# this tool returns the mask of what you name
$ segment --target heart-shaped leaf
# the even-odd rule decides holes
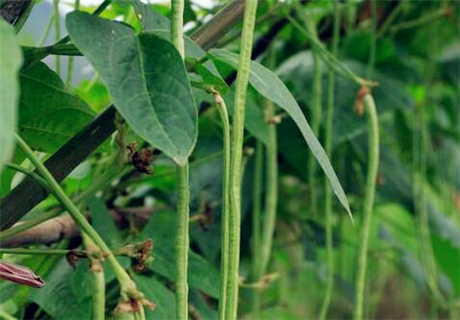
[[[67,16],[66,23],[69,34],[72,40],[91,62],[107,85],[115,106],[120,113],[138,135],[173,159],[178,165],[184,165],[197,140],[197,109],[194,101],[185,67],[179,54],[172,44],[156,35],[149,33],[143,33],[136,35],[131,28],[115,21],[110,21],[81,12],[74,12]]]

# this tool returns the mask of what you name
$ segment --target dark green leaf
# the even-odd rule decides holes
[[[155,307],[153,311],[146,308],[145,307],[146,319],[172,319],[170,320],[176,319],[176,302],[175,298],[174,293],[167,288],[159,281],[156,278],[139,275],[135,275],[134,279],[140,291],[144,293],[147,299],[155,304]]]
[[[197,111],[184,65],[179,54],[172,44],[155,35],[148,33],[142,33],[135,36],[133,29],[114,21],[110,21],[81,12],[73,12],[67,16],[66,22],[69,33],[76,45],[91,62],[101,75],[108,87],[114,103],[117,109],[137,134],[170,157],[177,163],[181,165],[185,163],[195,144],[197,135]]]
[[[171,39],[170,30],[171,21],[163,15],[155,11],[152,6],[147,5],[137,0],[133,0],[133,5],[139,17],[144,31],[150,31],[167,40]],[[188,37],[184,35],[185,56],[196,60],[206,56],[206,51],[199,46],[198,44]],[[214,76],[213,82],[219,82],[219,88],[215,88],[222,94],[225,94],[226,90],[226,85],[213,63],[212,61],[207,61],[202,64],[210,74],[207,74],[207,79],[202,78],[206,82],[210,80],[210,75]],[[203,77],[202,71],[200,74]]]
[[[22,55],[16,39],[16,35],[13,27],[0,18],[0,37],[2,44],[0,47],[0,126],[0,173],[3,166],[9,159],[14,148],[14,134],[16,130],[16,122],[17,106],[19,95],[19,90],[17,74],[22,63]]]
[[[245,127],[248,131],[250,133],[259,140],[266,144],[268,144],[269,127],[265,120],[265,116],[261,107],[261,106],[256,103],[252,95],[247,95],[247,98],[245,112]],[[224,97],[228,111],[229,115],[233,117],[234,103],[234,99],[235,91],[232,86],[232,89]]]
[[[43,62],[37,62],[25,70],[22,70],[20,75],[21,93],[19,116],[19,130],[20,134],[32,148],[49,153],[53,152],[63,144],[90,121],[93,117],[93,113],[88,105],[76,96],[68,91],[57,74],[51,70]]]
[[[63,257],[55,266],[51,273],[48,274],[45,278],[46,285],[39,290],[32,291],[30,298],[42,308],[47,314],[56,319],[73,319],[78,320],[91,318],[91,300],[87,299],[79,303],[76,296],[73,293],[71,289],[70,281],[73,270],[71,266],[66,261]]]
[[[325,152],[308,123],[301,109],[289,91],[281,80],[273,72],[256,62],[252,61],[251,64],[250,77],[249,81],[254,88],[263,96],[271,100],[286,111],[296,123],[309,147],[315,157],[319,163],[330,182],[335,194],[342,205],[352,218],[347,198]],[[213,58],[228,64],[237,70],[239,62],[239,56],[229,51],[218,49],[212,49],[209,53]]]
[[[157,213],[152,217],[140,236],[140,240],[144,240],[148,238],[152,238],[154,245],[152,254],[154,259],[151,268],[155,271],[171,280],[175,278],[174,246],[175,224],[175,212],[163,211]],[[217,298],[219,295],[219,286],[220,280],[218,270],[211,264],[193,251],[189,251],[188,283],[191,288],[199,289],[211,296]]]
[[[110,215],[104,202],[99,198],[92,198],[88,200],[88,205],[91,216],[92,224],[94,228],[99,234],[110,248],[114,249],[118,249],[122,244],[122,240],[119,232],[113,220]]]

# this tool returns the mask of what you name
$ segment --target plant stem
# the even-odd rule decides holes
[[[46,40],[47,39],[54,21],[54,13],[55,15],[54,11],[50,16],[47,22],[45,29],[42,34],[42,35],[37,44],[37,47],[39,47],[43,46]]]
[[[444,7],[434,11],[433,11],[428,14],[418,18],[411,21],[406,21],[399,24],[393,25],[390,29],[389,27],[389,32],[394,33],[395,33],[401,30],[412,28],[422,25],[425,25],[433,21],[443,17],[448,13],[449,8],[445,7]]]
[[[51,249],[36,249],[14,248],[0,248],[0,253],[2,254],[6,253],[7,254],[15,254],[34,255],[65,255],[74,250]]]
[[[227,289],[229,273],[229,244],[230,206],[230,141],[230,127],[227,109],[225,102],[220,94],[216,92],[213,92],[217,109],[221,118],[223,129],[223,196],[221,215],[221,228],[222,246],[220,278],[220,289],[219,306],[218,310],[219,314],[219,319],[224,319],[225,315],[227,300]]]
[[[312,47],[316,49],[320,55],[321,59],[331,68],[333,69],[339,74],[345,78],[350,80],[361,86],[372,87],[376,87],[377,83],[364,79],[358,76],[346,66],[339,61],[338,58],[333,55],[318,41],[311,34],[311,33],[304,28],[294,19],[293,19],[289,14],[286,18],[292,23],[292,25],[308,38],[311,42]]]
[[[247,0],[243,23],[243,30],[241,42],[240,58],[236,84],[235,101],[233,121],[233,131],[230,168],[230,185],[231,189],[230,198],[230,229],[229,256],[229,275],[227,292],[228,306],[226,309],[226,320],[230,320],[237,319],[238,299],[239,267],[240,237],[241,209],[241,173],[244,133],[244,126],[246,99],[246,93],[249,77],[254,28],[258,2],[254,0]]]
[[[182,59],[184,59],[185,53],[183,37],[183,20],[184,4],[184,0],[171,0],[171,38],[172,42],[181,55]]]
[[[93,13],[93,15],[99,15],[111,4],[112,0],[104,0]],[[68,36],[64,36],[66,37],[62,38],[56,42],[55,43],[54,45],[66,44],[67,43],[70,41],[70,37]],[[58,0],[52,0],[55,1],[60,1]],[[49,53],[46,55],[47,56]]]
[[[377,33],[377,1],[371,1],[370,4],[371,9],[372,23],[371,38],[369,55],[367,67],[366,76],[369,80],[371,78],[373,69],[374,68],[376,51]]]
[[[73,64],[73,60],[75,59],[71,56],[68,57],[67,73],[66,82],[67,86],[70,86],[72,82]],[[75,10],[79,10],[80,2],[80,0],[75,0],[75,6],[74,4]]]
[[[8,163],[4,166],[6,167],[13,170],[17,171],[30,176],[38,182],[45,188],[49,189],[49,187],[46,181],[39,175],[32,171],[30,171],[24,168],[19,165],[12,163]]]
[[[177,213],[176,236],[175,244],[176,256],[176,299],[177,303],[176,310],[176,318],[180,320],[184,320],[188,319],[188,290],[187,277],[188,261],[189,239],[189,203],[190,199],[189,190],[189,167],[187,162],[186,164],[177,168],[178,182],[178,194]]]
[[[55,36],[55,40],[58,41],[60,37],[60,21],[59,4],[59,0],[53,0],[53,8],[54,16],[53,14],[54,20]],[[55,61],[55,65],[56,73],[60,75],[60,59],[59,55],[54,57]]]
[[[92,285],[92,320],[105,320],[105,280],[103,267],[101,263],[102,253],[98,247],[94,243],[84,232],[82,235],[83,242],[87,250],[90,261],[91,287]]]
[[[0,310],[0,318],[6,320],[17,320],[19,319],[14,317],[2,310]]]
[[[369,135],[368,140],[368,165],[365,195],[363,209],[363,220],[360,239],[361,239],[358,257],[358,262],[357,275],[355,287],[355,298],[354,319],[359,320],[363,319],[363,309],[364,291],[366,279],[366,272],[368,248],[372,213],[375,193],[376,182],[379,163],[379,132],[377,111],[374,100],[371,94],[366,94],[364,98],[364,105],[369,117],[368,120]]]
[[[77,224],[106,255],[107,260],[114,272],[120,284],[122,295],[126,295],[128,297],[137,298],[140,293],[137,291],[136,286],[124,269],[119,263],[108,247],[100,236],[92,227],[72,201],[68,197],[48,170],[35,156],[33,152],[24,140],[16,134],[15,135],[18,146],[32,163],[47,182],[55,196],[67,210]]]
[[[22,232],[35,226],[45,221],[55,217],[61,213],[61,208],[55,208],[44,213],[38,216],[10,228],[0,232],[0,242],[5,241],[11,238],[17,234]]]
[[[312,92],[313,92],[311,107],[311,127],[315,136],[319,137],[319,132],[321,120],[322,88],[322,68],[320,54],[318,51],[318,47],[313,47],[312,51],[314,68]],[[308,179],[310,198],[310,212],[313,217],[318,213],[318,205],[316,187],[316,178],[317,164],[314,155],[310,152],[308,160]],[[317,36],[316,26],[312,18],[306,19],[307,28],[311,34],[318,43],[321,43]]]
[[[179,320],[188,320],[188,292],[187,275],[188,261],[189,239],[189,207],[190,197],[189,174],[189,166],[188,161],[182,166],[178,166],[177,172],[178,176],[178,192],[177,215],[176,240],[175,246],[176,250],[176,300],[177,304],[176,309],[176,318]],[[183,22],[184,0],[171,0],[171,12],[172,16],[171,23],[171,40],[183,59],[185,55],[183,36]]]
[[[272,101],[268,100],[265,103],[265,114],[266,122],[269,126],[268,133],[268,143],[266,147],[265,195],[264,214],[261,235],[260,260],[260,268],[258,281],[260,281],[266,272],[269,264],[272,248],[273,236],[275,228],[276,217],[278,201],[278,157],[277,134],[276,123],[270,121],[275,115],[275,105]],[[271,50],[269,54],[269,67],[274,70],[275,67],[275,56],[273,51]]]
[[[334,262],[333,251],[332,208],[332,192],[331,187],[327,179],[325,179],[325,214],[326,236],[326,252],[327,268],[326,291],[318,320],[326,320],[334,285]],[[325,146],[325,151],[332,163],[332,136],[334,105],[335,81],[335,71],[329,68],[328,75],[327,108],[326,113]],[[338,3],[334,1],[334,18],[333,33],[332,54],[337,57],[338,51],[338,46],[340,38],[340,33],[341,11]]]
[[[257,140],[255,155],[255,168],[253,190],[252,222],[253,226],[252,231],[252,273],[253,277],[252,281],[255,283],[260,280],[260,276],[259,272],[260,268],[261,228],[261,209],[262,195],[263,173],[263,166],[264,162],[263,151],[263,143],[259,140]],[[252,312],[252,319],[260,319],[261,303],[261,290],[257,287],[253,289]]]
[[[397,6],[392,11],[388,17],[385,20],[383,24],[377,34],[378,38],[382,37],[391,25],[404,7],[406,5],[410,4],[410,2],[406,2],[402,1],[404,2],[398,2]]]

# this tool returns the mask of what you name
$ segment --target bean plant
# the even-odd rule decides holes
[[[342,319],[458,319],[460,315],[460,96],[459,1],[435,1],[242,0],[226,1],[173,0],[153,3],[139,0],[64,1],[0,1],[0,319]]]

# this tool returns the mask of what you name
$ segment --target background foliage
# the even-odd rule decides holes
[[[70,33],[71,44],[53,47],[54,53],[86,56],[74,60],[58,55],[39,61],[53,51],[23,36],[28,23],[18,35],[4,20],[0,21],[0,128],[0,154],[2,211],[7,211],[8,197],[24,176],[5,166],[6,162],[33,168],[11,141],[15,130],[46,161],[113,102],[127,123],[121,125],[125,144],[121,149],[115,135],[93,151],[62,183],[65,190],[88,214],[95,229],[113,250],[148,239],[153,239],[152,262],[143,273],[134,273],[129,258],[119,258],[149,300],[153,301],[157,308],[146,313],[148,319],[175,319],[174,274],[174,248],[176,193],[175,163],[183,163],[190,153],[191,232],[189,262],[190,318],[216,319],[219,293],[220,219],[222,196],[222,126],[211,95],[200,88],[212,85],[221,91],[232,116],[234,96],[233,82],[242,25],[237,24],[206,51],[192,40],[194,32],[225,4],[218,1],[206,6],[186,0],[186,69],[171,69],[177,54],[169,42],[169,5],[148,5],[135,1],[115,1],[97,17],[81,12],[68,14],[60,28],[63,35]],[[347,1],[341,4],[340,40],[338,60],[356,74],[365,78],[372,38],[376,36],[375,66],[371,79],[380,83],[373,91],[380,119],[380,161],[371,231],[365,301],[365,319],[459,318],[460,298],[460,76],[459,3],[455,1],[377,1],[377,31],[373,34],[370,1]],[[323,171],[315,170],[315,185],[308,181],[310,149],[318,149],[314,135],[302,115],[310,122],[312,110],[314,66],[311,41],[285,18],[302,14],[313,20],[320,40],[326,48],[331,48],[334,6],[333,1],[267,2],[260,2],[257,17],[252,70],[246,110],[241,253],[240,318],[252,318],[253,292],[260,289],[262,302],[262,319],[317,319],[325,293],[326,265]],[[340,201],[333,200],[333,228],[334,288],[328,318],[341,319],[352,317],[362,209],[368,155],[366,117],[360,117],[353,111],[358,85],[339,75],[335,79],[332,151],[330,162],[336,173],[327,168],[327,157],[320,161],[332,182]],[[5,240],[2,224],[2,246],[42,249],[44,254],[25,255],[3,254],[4,258],[26,265],[44,278],[46,285],[40,290],[1,281],[0,317],[36,319],[89,319],[91,315],[91,280],[86,259],[80,259],[73,269],[62,255],[46,255],[46,249],[78,249],[82,241],[75,233],[64,231],[51,223],[26,243],[20,234]],[[267,97],[275,102],[281,122],[277,125],[279,180],[279,197],[273,246],[268,272],[261,283],[252,283],[251,262],[260,256],[250,250],[253,240],[253,183],[257,165],[253,154],[258,141],[267,146],[270,134],[263,114]],[[136,151],[150,143],[155,150],[150,176],[131,163],[119,167],[118,157],[132,141],[137,143]],[[29,222],[51,212],[57,215],[61,210],[55,198],[49,197],[20,219]],[[111,270],[106,268],[106,311],[109,316],[117,303],[119,287]],[[429,239],[421,237],[418,218],[425,209],[429,222]],[[328,65],[322,62],[322,104],[325,111]],[[321,117],[318,138],[323,144],[326,120]],[[84,78],[76,65],[97,69]],[[354,217],[354,227],[340,203],[346,208],[348,201]],[[165,132],[143,130],[160,122]],[[20,71],[21,58],[16,38],[21,38],[24,64]],[[79,10],[92,13],[95,9],[81,1]],[[116,55],[118,63],[110,66],[104,56]],[[316,197],[319,210],[312,209],[312,194]],[[434,269],[427,269],[426,259],[434,260]],[[148,78],[154,71],[162,75],[154,81]],[[164,60],[164,55],[155,54],[169,52],[171,60]],[[49,11],[50,25],[58,26]],[[430,284],[430,276],[435,278],[435,290]],[[427,240],[431,251],[422,245]],[[182,131],[167,130],[180,126]],[[199,117],[193,110],[199,105]],[[271,54],[274,64],[267,62]],[[190,91],[188,81],[195,85]]]

